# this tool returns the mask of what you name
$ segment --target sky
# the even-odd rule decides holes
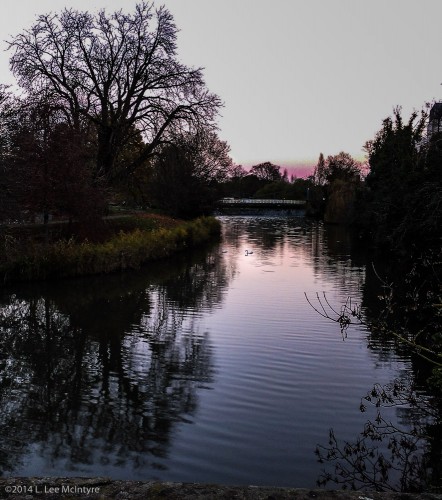
[[[178,29],[178,57],[187,66],[203,67],[206,83],[211,92],[218,94],[224,103],[219,120],[219,137],[230,144],[232,160],[247,167],[267,161],[289,168],[290,173],[305,175],[303,166],[315,164],[321,152],[326,156],[345,151],[362,161],[364,157],[363,145],[381,128],[383,119],[391,115],[395,106],[401,106],[406,119],[414,109],[419,110],[428,102],[442,99],[442,31],[440,27],[442,0],[269,0],[158,0],[155,5],[165,5],[173,15]],[[93,11],[100,9],[133,11],[136,0],[13,0],[3,12],[0,21],[1,41],[31,26],[38,14],[61,10],[65,7]],[[10,52],[0,51],[0,83],[14,83],[9,67]]]

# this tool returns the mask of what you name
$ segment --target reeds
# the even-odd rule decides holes
[[[175,227],[155,229],[150,231],[137,228],[129,232],[121,231],[103,243],[94,243],[87,241],[79,243],[72,240],[61,240],[48,245],[37,244],[31,245],[24,251],[14,252],[13,242],[9,242],[9,250],[5,252],[5,257],[0,264],[0,282],[40,280],[95,274],[110,273],[127,269],[137,269],[147,262],[167,257],[173,254],[198,245],[219,234],[220,224],[214,217],[202,217],[189,222],[183,222]]]

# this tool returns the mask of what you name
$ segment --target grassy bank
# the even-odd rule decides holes
[[[5,237],[3,257],[0,263],[0,282],[28,281],[107,273],[128,269],[136,269],[147,262],[163,258],[205,242],[219,233],[220,225],[216,218],[204,217],[188,222],[177,221],[159,216],[140,216],[135,218],[127,218],[117,223],[113,221],[114,233],[104,241],[92,242],[85,240],[79,242],[73,239],[62,239],[46,244],[39,242],[30,242],[25,246],[18,244],[16,239]]]

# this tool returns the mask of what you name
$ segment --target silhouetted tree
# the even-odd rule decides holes
[[[195,134],[181,134],[171,138],[171,144],[164,147],[153,165],[153,170],[150,182],[149,190],[155,206],[162,208],[175,216],[190,217],[209,212],[220,195],[219,183],[226,180],[233,163],[229,155],[229,147],[226,142],[220,140],[212,130],[201,129]]]
[[[368,156],[370,171],[366,179],[369,193],[364,201],[365,209],[365,226],[374,228],[374,234],[376,241],[384,243],[388,241],[395,246],[399,235],[398,231],[419,186],[423,187],[425,180],[423,165],[418,158],[424,155],[425,148],[421,148],[421,142],[426,120],[425,113],[419,117],[417,112],[412,113],[408,121],[404,124],[400,108],[396,108],[392,117],[385,118],[382,127],[373,140],[367,142],[365,146]],[[425,205],[425,200],[421,198],[420,201]],[[406,229],[402,226],[401,233]]]
[[[398,230],[402,238],[408,244],[418,238],[421,246],[436,249],[441,248],[442,230],[442,177],[441,173],[442,157],[442,134],[438,133],[430,137],[425,148],[421,148],[417,169],[413,173],[410,185],[412,189],[405,215]]]
[[[151,173],[152,172],[153,158],[149,158],[139,165],[135,171],[126,175],[125,171],[127,166],[137,159],[144,149],[146,145],[140,130],[133,127],[130,137],[118,155],[115,166],[116,175],[110,186],[110,198],[114,202],[128,206],[135,207],[145,206],[149,203],[148,192]]]
[[[315,184],[323,190],[322,196],[326,199],[325,208],[321,202],[320,192],[315,194],[315,211],[324,211],[324,221],[334,223],[348,223],[352,222],[354,215],[354,204],[361,177],[361,171],[362,167],[361,163],[353,159],[351,155],[345,152],[341,152],[335,156],[329,155],[325,161],[321,152],[314,174]]]
[[[244,180],[248,172],[240,165],[232,165],[229,172],[229,177],[222,185],[222,192],[223,196],[234,197],[241,197],[245,196],[244,187]]]
[[[17,123],[14,107],[14,101],[7,86],[0,85],[0,190],[1,194],[0,199],[0,221],[16,217],[19,209],[17,182],[17,177],[14,172],[11,162],[11,157],[13,153],[12,135]]]
[[[255,175],[258,179],[271,182],[276,181],[281,179],[281,175],[279,171],[280,167],[273,164],[269,162],[266,162],[253,166],[250,171],[250,174]]]
[[[292,183],[282,180],[266,184],[255,193],[255,198],[276,199],[307,200],[307,197],[311,198],[318,187],[317,188],[311,180],[299,178],[301,179],[295,179]]]
[[[325,184],[326,180],[325,175],[325,162],[323,153],[321,151],[318,161],[317,166],[316,164],[313,176],[314,174],[314,179],[316,184],[321,186]]]
[[[205,183],[222,182],[226,180],[233,168],[233,161],[229,155],[230,147],[225,141],[220,140],[215,132],[207,128],[201,127],[194,133],[187,133],[176,136],[172,139],[173,143],[180,147],[194,164],[194,176]]]
[[[244,177],[241,181],[242,196],[246,197],[250,197],[254,196],[257,191],[269,182],[259,178],[254,174],[250,173]]]
[[[394,108],[393,117],[389,117],[384,120],[381,128],[376,134],[374,139],[366,142],[365,147],[368,157],[370,171],[367,177],[367,184],[375,190],[383,189],[387,191],[389,185],[395,184],[399,185],[403,183],[404,177],[409,174],[415,169],[417,162],[417,156],[423,133],[425,128],[426,118],[425,114],[421,114],[419,120],[417,111],[412,113],[407,123],[403,121],[401,114],[401,107]]]
[[[244,178],[247,174],[246,170],[241,166],[243,165],[233,165],[231,169],[230,170],[230,178],[233,179],[239,179]]]
[[[351,155],[345,152],[340,152],[339,154],[332,156],[328,156],[326,161],[321,166],[321,155],[318,164],[318,168],[323,170],[321,178],[325,179],[326,183],[330,184],[337,179],[344,180],[344,181],[353,179],[360,178],[361,168],[362,167],[361,163],[353,159]]]
[[[23,186],[21,204],[32,213],[42,213],[46,224],[50,212],[57,212],[82,220],[91,220],[99,218],[103,211],[103,195],[98,182],[93,182],[92,173],[93,146],[89,147],[87,136],[79,130],[75,130],[66,123],[64,112],[55,104],[49,100],[44,99],[34,102],[29,99],[21,103],[21,108],[17,111],[20,116],[20,124],[16,129],[12,138],[14,145],[14,152],[10,159],[16,174],[20,175]]]
[[[121,10],[108,15],[103,9],[97,15],[66,9],[59,13],[39,16],[34,25],[11,39],[8,46],[13,52],[10,62],[12,70],[20,85],[30,94],[37,94],[46,89],[55,96],[70,125],[77,129],[82,118],[86,118],[96,126],[97,144],[96,177],[104,176],[108,180],[118,176],[131,174],[153,154],[163,142],[166,132],[173,128],[191,128],[202,123],[211,124],[221,104],[219,98],[206,89],[200,69],[189,68],[178,62],[176,55],[176,28],[171,13],[164,7],[155,9],[153,4],[143,1],[137,4],[133,14],[126,14]],[[123,169],[115,169],[116,159],[138,129],[142,134],[145,145],[136,157]]]

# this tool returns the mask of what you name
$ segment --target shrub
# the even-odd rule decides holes
[[[220,224],[216,219],[209,217],[204,217],[188,222],[183,222],[175,227],[150,230],[144,230],[137,228],[129,232],[120,231],[117,235],[102,243],[94,243],[86,241],[77,244],[74,240],[56,242],[47,246],[37,244],[29,246],[26,252],[12,256],[0,263],[0,275],[4,282],[19,280],[34,280],[115,272],[126,269],[137,269],[146,262],[167,257],[174,253],[205,242],[215,235],[219,234]]]

